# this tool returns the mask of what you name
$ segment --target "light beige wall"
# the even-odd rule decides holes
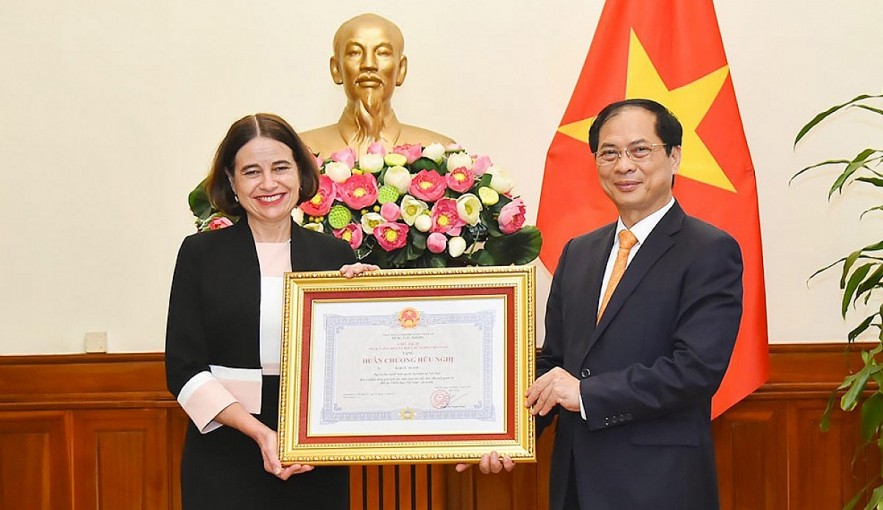
[[[344,19],[369,9],[395,21],[405,33],[411,72],[394,100],[400,118],[453,136],[470,150],[487,153],[512,173],[535,218],[545,154],[585,57],[603,3],[599,0],[440,2],[433,4],[398,1],[359,2],[221,1],[205,2],[111,0],[0,2],[0,217],[0,354],[82,352],[85,331],[107,331],[111,352],[162,350],[169,280],[178,244],[193,229],[185,196],[204,174],[215,146],[233,120],[258,110],[280,113],[301,130],[335,121],[342,105],[342,93],[332,85],[326,66],[333,32]],[[830,174],[787,185],[788,176],[805,164],[879,142],[883,131],[877,128],[874,142],[851,133],[867,132],[868,123],[854,115],[820,131],[795,153],[791,147],[795,132],[817,111],[862,92],[880,93],[883,85],[882,3],[877,0],[717,0],[715,4],[758,177],[766,263],[771,337],[772,342],[827,341],[843,339],[847,328],[837,314],[836,277],[832,274],[806,286],[806,276],[849,249],[878,238],[883,225],[880,215],[857,224],[857,213],[881,198],[853,193],[847,199],[824,202]],[[544,308],[549,275],[542,273],[539,295]]]

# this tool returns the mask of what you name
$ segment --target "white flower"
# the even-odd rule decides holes
[[[415,220],[428,210],[428,205],[424,202],[417,199],[410,195],[405,195],[402,199],[400,207],[402,218],[407,225],[415,225]]]
[[[310,222],[304,225],[303,224],[303,228],[314,231],[322,233],[324,230],[322,223],[314,223]]]
[[[481,201],[475,195],[470,193],[466,193],[457,199],[457,210],[459,218],[468,224],[468,225],[473,226],[478,223],[480,218],[479,214],[482,209]]]
[[[374,229],[379,225],[387,221],[379,214],[372,212],[366,214],[361,217],[361,225],[364,232],[368,234],[373,235]]]
[[[466,248],[466,242],[464,238],[459,236],[455,236],[448,240],[448,251],[451,256],[455,258],[463,254]]]
[[[492,189],[501,194],[506,194],[514,188],[514,183],[505,172],[504,170],[496,166],[491,166],[485,173],[492,175],[490,186]]]
[[[384,159],[382,155],[378,154],[370,154],[370,153],[362,156],[358,162],[358,165],[361,170],[372,173],[377,173],[384,167]]]
[[[447,167],[449,171],[459,168],[463,167],[468,169],[472,169],[473,162],[472,158],[464,152],[458,152],[448,156]]]
[[[352,175],[352,171],[345,163],[333,161],[325,165],[324,173],[333,181],[337,183],[341,183],[347,180]]]
[[[406,193],[409,189],[412,177],[409,171],[404,166],[391,166],[386,170],[383,180],[384,184],[393,186],[401,193]]]
[[[302,226],[304,222],[304,214],[300,207],[295,207],[292,211],[291,215],[296,224]]]
[[[431,229],[432,225],[432,220],[429,214],[421,214],[416,218],[414,222],[414,226],[418,231],[423,232],[427,232]]]
[[[445,153],[445,147],[438,143],[433,143],[423,149],[422,156],[432,160],[436,162],[436,163],[440,163]]]

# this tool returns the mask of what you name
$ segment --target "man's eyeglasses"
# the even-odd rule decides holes
[[[643,144],[643,143],[620,149],[606,147],[599,150],[595,153],[595,159],[598,166],[614,164],[625,153],[633,162],[640,162],[645,160],[657,149],[666,147],[669,144]]]

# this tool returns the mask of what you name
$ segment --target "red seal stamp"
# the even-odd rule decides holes
[[[447,407],[450,402],[450,395],[447,391],[442,389],[438,389],[433,392],[430,397],[430,401],[432,406],[437,409],[441,409]]]

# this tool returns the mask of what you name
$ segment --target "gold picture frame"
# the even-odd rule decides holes
[[[535,377],[535,267],[529,266],[403,270],[377,270],[348,280],[336,272],[285,273],[278,444],[281,463],[323,465],[473,462],[492,450],[509,456],[516,462],[535,462],[535,429],[533,417],[523,404],[525,392]]]

